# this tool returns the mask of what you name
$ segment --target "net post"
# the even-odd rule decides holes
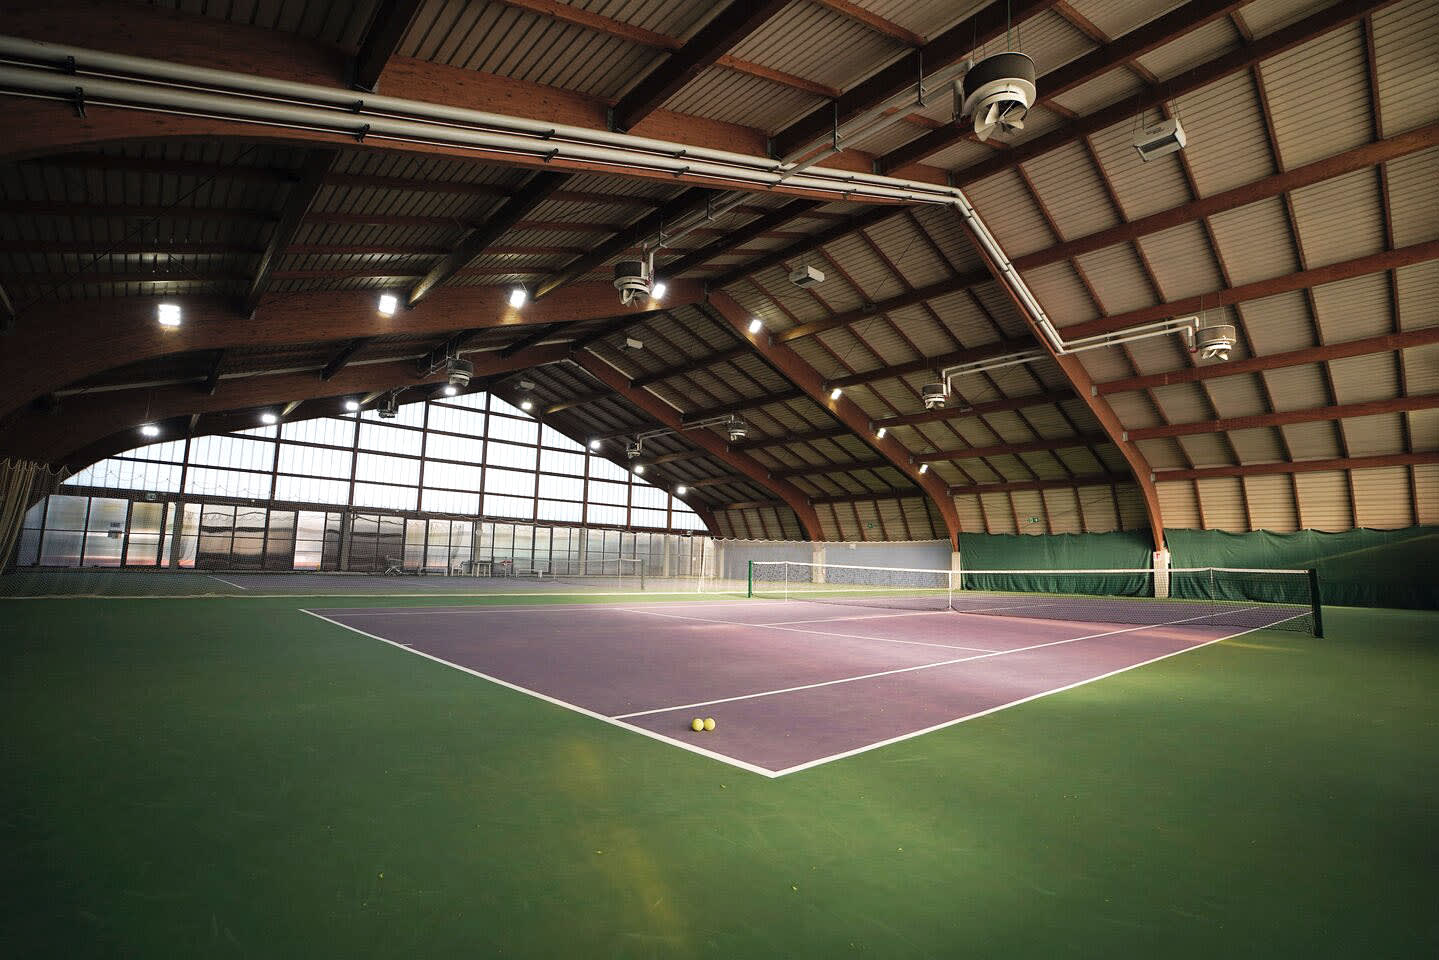
[[[1158,599],[1167,599],[1170,595],[1170,552],[1166,549],[1153,552],[1153,596]]]
[[[1307,572],[1309,585],[1312,620],[1313,627],[1312,631],[1314,637],[1324,638],[1324,630],[1323,626],[1319,576],[1316,568],[1309,568]]]
[[[747,562],[747,585],[746,598],[753,598],[754,594],[754,562],[752,559]]]
[[[954,598],[955,584],[957,576],[962,576],[962,554],[958,549],[951,551],[950,568],[947,580],[947,609],[954,610]]]

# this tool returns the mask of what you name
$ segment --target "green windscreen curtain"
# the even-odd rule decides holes
[[[1152,596],[1152,544],[1146,531],[1131,531],[1096,534],[1020,535],[960,534],[959,541],[963,575],[958,585],[963,589],[1130,596]],[[1139,571],[1131,575],[1047,576],[1036,571],[1118,569]],[[972,574],[968,571],[1028,571],[1015,574]]]
[[[1359,529],[1335,533],[1308,530],[1292,533],[1165,530],[1173,567],[1207,567],[1299,569],[1318,568],[1323,602],[1329,604],[1439,610],[1439,527],[1429,526],[1390,531]]]

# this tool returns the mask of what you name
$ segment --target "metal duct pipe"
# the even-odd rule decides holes
[[[79,86],[87,102],[102,105],[254,122],[283,128],[317,130],[348,136],[474,148],[544,159],[559,157],[679,175],[687,174],[772,188],[781,184],[816,193],[882,202],[941,203],[950,201],[948,188],[873,174],[812,168],[803,173],[780,161],[650,139],[387,97],[358,97],[348,91],[4,37],[0,41],[0,92],[72,101]],[[66,59],[74,57],[73,73]]]

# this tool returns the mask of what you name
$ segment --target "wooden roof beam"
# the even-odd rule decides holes
[[[1264,427],[1276,427],[1300,423],[1328,421],[1350,418],[1433,409],[1439,406],[1439,393],[1435,393],[1359,403],[1335,405],[1246,416],[1222,418],[1205,421],[1135,429],[1127,431],[1129,438],[1135,440],[1196,435]]]
[[[955,542],[961,527],[952,499],[946,494],[944,484],[930,472],[921,473],[907,449],[892,436],[876,437],[869,427],[871,417],[846,396],[832,397],[819,373],[792,350],[762,330],[757,334],[749,331],[749,315],[737,302],[723,292],[711,292],[708,299],[710,304],[731,326],[737,334],[753,345],[756,352],[799,388],[803,395],[824,408],[929,495],[944,519],[951,542]]]
[[[826,135],[837,122],[842,124],[863,112],[879,105],[914,85],[917,77],[962,60],[974,48],[1002,36],[1011,22],[1020,23],[1053,6],[1056,0],[997,0],[843,93],[834,103],[819,107],[774,136],[774,155],[785,157]]]
[[[298,232],[301,225],[324,184],[324,180],[338,156],[338,151],[333,149],[314,149],[307,152],[301,168],[300,178],[289,187],[279,218],[261,255],[244,301],[244,306],[247,313],[255,310],[266,290],[277,263]]]
[[[352,85],[359,89],[375,92],[384,69],[396,52],[412,20],[425,0],[381,0],[376,9],[361,41],[357,52],[351,62]]]
[[[691,38],[627,92],[611,109],[612,125],[618,131],[628,131],[655,110],[688,82],[736,45],[761,27],[788,5],[789,0],[734,0],[711,19]]]
[[[1038,78],[1036,85],[1040,104],[1047,104],[1054,98],[1227,14],[1243,5],[1248,0],[1190,0],[1190,2]],[[879,169],[888,172],[920,161],[958,142],[972,132],[972,123],[948,124],[891,151],[879,159]]]
[[[770,477],[767,469],[748,455],[731,450],[723,439],[708,429],[685,431],[685,439],[737,471],[762,488],[773,491],[796,515],[807,538],[814,540],[822,540],[824,535],[816,513],[804,493],[787,482]],[[632,387],[625,376],[600,358],[587,351],[580,351],[573,359],[593,377],[627,400],[644,413],[670,429],[682,431],[684,422],[680,413],[647,391]]]
[[[1047,133],[1024,142],[955,173],[955,183],[962,188],[995,173],[1091,135],[1116,123],[1120,123],[1162,103],[1181,97],[1357,20],[1397,0],[1341,0],[1335,4],[1219,57],[1191,68],[1178,75],[1102,109],[1067,121]]]
[[[1291,474],[1439,464],[1439,452],[1425,452],[1295,461],[1164,470],[1154,473],[1156,482],[1187,481],[1212,478]]]

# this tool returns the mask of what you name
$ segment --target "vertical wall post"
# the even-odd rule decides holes
[[[1314,636],[1320,638],[1324,637],[1324,631],[1322,617],[1322,604],[1320,580],[1317,569],[1311,567],[1308,571],[1311,610]]]

